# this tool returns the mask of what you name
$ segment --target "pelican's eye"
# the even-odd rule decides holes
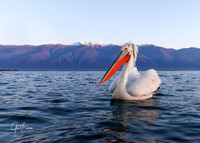
[[[129,48],[125,48],[124,51],[127,51],[128,49]]]

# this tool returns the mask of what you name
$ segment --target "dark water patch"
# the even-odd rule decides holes
[[[174,80],[178,80],[182,78],[179,77],[174,77]]]
[[[27,93],[33,94],[31,93],[37,93],[37,91],[28,90]]]
[[[0,112],[8,112],[13,110],[6,107],[2,108],[0,108]]]
[[[67,102],[69,100],[61,99],[54,99],[50,102],[57,103]]]
[[[7,93],[0,95],[1,96],[11,96],[15,94],[13,93]]]
[[[18,110],[35,110],[36,111],[41,109],[37,107],[25,106],[27,107],[19,107]]]
[[[95,84],[98,83],[94,81],[90,81],[90,82],[87,83]]]
[[[8,84],[10,83],[0,82],[0,86],[3,86]]]

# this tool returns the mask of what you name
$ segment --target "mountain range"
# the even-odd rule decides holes
[[[29,70],[106,70],[111,65],[118,55],[123,44],[105,44],[99,43],[95,44],[90,42],[85,43],[79,42],[74,44],[69,45],[57,44],[49,44],[36,46],[30,45],[23,45],[19,46],[15,45],[0,45],[0,69],[4,68],[8,69]],[[177,50],[173,49],[169,49],[153,45],[138,45],[139,51],[137,59],[136,64],[139,70],[143,70],[153,68],[157,70],[200,70],[200,49],[192,47],[190,48],[185,48]]]

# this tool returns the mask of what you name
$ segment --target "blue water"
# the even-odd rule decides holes
[[[161,78],[163,83],[153,98],[143,101],[125,101],[111,100],[111,93],[107,90],[111,80],[100,85],[98,83],[105,72],[89,72],[0,72],[0,137],[0,143],[11,142],[15,143],[22,142],[88,142],[134,142],[138,143],[149,142],[167,143],[176,142],[200,142],[200,71],[189,71],[179,72],[175,71],[165,72],[158,72]]]

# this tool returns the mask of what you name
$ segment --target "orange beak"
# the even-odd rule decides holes
[[[111,66],[102,79],[99,83],[100,84],[104,82],[114,75],[121,66],[130,59],[130,56],[127,51],[122,51],[115,61]]]

